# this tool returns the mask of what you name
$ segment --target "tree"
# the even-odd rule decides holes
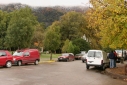
[[[80,53],[81,53],[79,46],[77,46],[73,44],[74,48],[74,53],[73,51],[74,55]]]
[[[79,39],[76,39],[72,41],[73,45],[74,45],[80,48],[80,52],[83,51],[88,51],[90,48],[90,46],[88,42],[85,42],[87,41],[81,38],[77,38]]]
[[[6,12],[4,12],[0,10],[0,49],[5,49],[6,48],[5,43],[5,39],[6,33],[8,26],[9,21],[10,17],[9,19],[9,14]]]
[[[66,39],[73,40],[76,38],[79,38],[83,36],[85,33],[84,29],[85,29],[86,26],[84,26],[85,18],[84,20],[83,14],[77,12],[71,11],[73,12],[69,12],[64,15],[61,17],[59,23],[60,21],[60,29],[61,27],[60,32],[62,36],[61,39],[63,41],[65,41]]]
[[[87,23],[86,34],[85,34],[87,38],[87,40],[90,44],[91,48],[96,49],[100,49],[101,47],[100,42],[100,38],[99,33],[100,31],[98,26],[97,25],[96,17],[95,16],[97,15],[92,16],[92,15],[94,11],[94,9],[93,11],[91,7],[88,11],[87,10],[84,16]]]
[[[109,48],[109,47],[114,49],[119,48],[127,48],[127,41],[126,37],[127,31],[127,18],[126,14],[127,16],[127,11],[126,4],[124,0],[114,0],[116,1],[108,0],[90,0],[92,5],[94,6],[89,10],[88,14],[87,12],[88,19],[89,27],[94,28],[92,29],[98,30],[98,34],[96,35],[99,35],[100,41],[101,44],[103,48]]]
[[[74,53],[74,47],[72,43],[72,41],[70,41],[68,47],[67,52],[70,53]]]
[[[66,54],[69,44],[70,41],[67,39],[64,43],[64,44],[62,48],[62,52],[65,52]]]
[[[68,38],[64,43],[63,47],[62,48],[62,52],[67,53],[67,52],[74,53],[75,54],[80,53],[80,49],[79,46],[78,46],[72,43],[74,42],[70,41],[69,40]]]
[[[31,43],[31,47],[34,47],[40,49],[38,48],[43,47],[43,43],[44,37],[45,27],[44,23],[38,23],[35,28],[35,29],[32,39]]]
[[[14,47],[12,48],[19,48],[17,49],[22,48],[28,48],[30,45],[31,39],[32,39],[35,28],[37,21],[35,17],[32,13],[31,9],[27,7],[25,8],[23,8],[19,10],[15,10],[15,11],[11,13],[11,17],[8,28],[7,29],[6,44],[8,48]]]
[[[61,40],[60,41],[61,36],[60,32],[60,28],[57,24],[60,22],[54,22],[53,25],[52,25],[48,28],[47,29],[44,40],[44,48],[50,51],[51,53],[50,60],[52,60],[52,52],[56,51],[60,46]]]

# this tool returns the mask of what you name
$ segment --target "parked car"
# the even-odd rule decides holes
[[[58,61],[74,61],[75,59],[74,54],[72,53],[62,53],[62,55],[58,57]]]
[[[10,52],[6,50],[0,50],[0,66],[7,66],[5,67],[10,68],[12,66],[13,58]]]
[[[23,64],[34,63],[36,65],[39,63],[40,59],[40,54],[38,50],[36,49],[24,49],[20,50],[15,51],[14,55],[13,53],[13,60],[14,64],[19,65],[17,66],[21,66]]]
[[[81,59],[84,54],[76,54],[75,57],[76,60],[81,60]]]
[[[86,58],[86,67],[88,70],[90,66],[100,67],[104,70],[107,66],[108,67],[110,62],[108,58],[107,57],[107,53],[101,50],[90,50],[89,49],[88,54]]]
[[[122,57],[123,57],[124,60],[127,60],[127,55],[126,50],[123,50],[123,56],[122,55],[122,50],[115,50],[115,51],[117,54],[117,61],[120,61]]]
[[[86,62],[87,53],[85,54],[81,57],[81,59],[83,63]]]

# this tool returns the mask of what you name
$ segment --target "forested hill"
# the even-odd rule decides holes
[[[51,23],[59,19],[60,17],[61,16],[65,14],[66,12],[73,11],[84,13],[88,8],[89,7],[80,6],[66,7],[60,6],[46,7],[32,7],[24,4],[16,3],[15,4],[11,4],[5,5],[1,4],[0,7],[0,9],[4,11],[11,12],[17,9],[23,8],[27,6],[31,8],[32,9],[35,16],[37,16],[38,21],[41,23],[41,22],[45,23],[46,27],[50,25],[51,25]]]

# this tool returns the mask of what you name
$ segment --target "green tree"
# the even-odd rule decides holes
[[[8,48],[14,47],[15,48],[28,48],[30,45],[31,40],[33,36],[35,28],[37,21],[35,17],[32,13],[31,9],[27,7],[25,8],[23,8],[19,10],[15,10],[15,11],[11,13],[11,17],[7,31],[6,42],[6,46],[7,44]]]
[[[70,42],[68,38],[64,43],[63,47],[62,48],[62,52],[65,52],[66,53],[69,45],[69,41]]]
[[[83,14],[77,12],[71,11],[73,12],[69,12],[64,15],[61,17],[59,23],[60,21],[60,25],[61,29],[60,32],[62,36],[61,39],[61,40],[65,41],[66,39],[73,40],[76,38],[82,37],[84,35],[84,31],[85,27],[84,24],[85,18],[84,20]]]
[[[5,49],[6,48],[5,43],[5,38],[8,25],[9,21],[9,14],[6,12],[4,12],[0,10],[0,49]]]
[[[61,40],[60,41],[61,36],[60,31],[60,27],[56,24],[58,24],[58,22],[54,22],[53,25],[52,25],[48,28],[47,29],[46,34],[45,32],[44,44],[44,48],[50,51],[51,54],[50,59],[51,61],[52,59],[52,52],[56,51],[60,46]]]
[[[88,51],[90,48],[90,46],[88,42],[85,42],[87,41],[81,38],[77,38],[79,39],[76,39],[72,41],[73,43],[73,45],[78,46],[80,48],[80,52],[83,51]]]
[[[74,53],[74,44],[73,46],[72,41],[70,41],[68,47],[67,52],[70,53]]]
[[[74,55],[77,54],[81,53],[79,46],[73,45],[74,47],[74,53],[73,51]]]

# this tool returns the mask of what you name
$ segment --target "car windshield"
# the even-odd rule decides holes
[[[14,56],[22,56],[23,54],[24,53],[20,51],[16,51],[13,55]]]
[[[62,56],[68,56],[70,54],[65,53],[67,54],[62,54]]]
[[[100,58],[101,56],[101,52],[97,52],[91,51],[88,53],[88,57],[95,57]]]

